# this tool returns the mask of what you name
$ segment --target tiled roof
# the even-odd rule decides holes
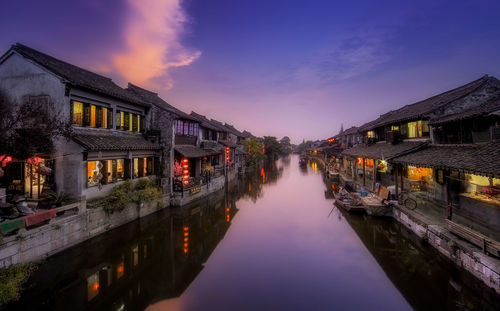
[[[228,132],[228,130],[224,125],[223,123],[213,119],[211,119],[210,122],[220,130],[218,131],[224,132]]]
[[[397,156],[416,150],[423,147],[428,142],[422,141],[416,142],[404,142],[397,144],[393,144],[384,142],[367,145],[359,145],[352,148],[347,149],[342,152],[342,155],[357,157],[364,157],[378,159],[390,159]]]
[[[431,145],[424,149],[392,159],[391,162],[436,168],[449,168],[481,175],[492,176],[500,179],[500,141],[494,141],[482,146],[478,145]]]
[[[470,107],[463,109],[458,110],[457,112],[448,114],[438,118],[434,118],[428,123],[431,125],[436,125],[443,124],[449,122],[457,121],[467,119],[478,117],[485,116],[492,113],[500,112],[500,95],[487,101],[479,105]]]
[[[196,121],[196,119],[176,108],[169,104],[157,95],[158,94],[148,90],[144,89],[133,84],[129,83],[127,88],[127,92],[135,95],[139,97],[146,102],[150,103],[160,108],[170,112],[180,118],[188,120]]]
[[[251,138],[255,137],[252,133],[245,130],[242,132],[242,137],[247,138]]]
[[[243,134],[232,125],[225,123],[224,125],[229,131],[230,132],[236,136],[241,137],[243,137]]]
[[[332,137],[334,138],[342,137],[344,136],[353,134],[357,134],[359,131],[358,127],[353,126],[345,130],[341,133],[340,133],[336,135]]]
[[[360,127],[360,131],[371,130],[378,127],[390,124],[414,119],[430,117],[432,113],[441,109],[450,103],[470,94],[487,83],[488,82],[498,82],[495,78],[486,75],[479,79],[459,87],[413,104],[407,105],[399,109],[383,114],[378,118],[365,124]]]
[[[123,151],[132,150],[156,150],[160,149],[160,146],[149,141],[139,134],[113,132],[105,133],[101,131],[98,133],[85,133],[83,132],[77,133],[73,136],[73,140],[88,151],[104,151],[119,150]]]
[[[199,121],[201,126],[214,131],[218,131],[220,130],[219,127],[215,126],[212,122],[203,115],[197,114],[196,112],[192,111],[190,115],[192,117],[193,117]]]
[[[219,154],[217,153],[213,153],[208,151],[192,145],[178,145],[174,147],[174,150],[179,153],[183,156],[187,158],[199,158],[207,156],[214,154]]]
[[[11,47],[11,50],[16,52],[24,57],[29,59],[67,81],[69,84],[96,92],[143,106],[150,106],[140,98],[131,94],[124,89],[115,84],[111,79],[87,70],[68,63],[18,43]]]

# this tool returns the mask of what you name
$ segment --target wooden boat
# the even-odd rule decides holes
[[[327,171],[327,178],[331,180],[335,180],[335,181],[339,180],[339,173],[336,171],[332,169],[331,169]]]
[[[304,158],[300,158],[299,162],[299,166],[304,167],[307,165],[307,160]]]
[[[345,210],[349,212],[353,212],[361,213],[365,212],[365,210],[364,206],[360,204],[359,200],[355,198],[353,194],[349,193],[344,189],[343,189],[338,193],[334,193],[335,198],[334,202],[335,206],[336,206]]]

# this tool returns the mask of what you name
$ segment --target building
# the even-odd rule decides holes
[[[0,59],[0,88],[12,102],[19,103],[33,100],[47,102],[47,108],[73,123],[74,135],[72,141],[58,140],[54,154],[40,154],[26,161],[17,161],[13,158],[11,163],[3,163],[6,167],[6,173],[2,182],[10,193],[25,194],[33,200],[39,200],[46,189],[72,194],[76,198],[92,199],[109,193],[112,187],[126,179],[134,179],[144,177],[153,177],[158,173],[157,168],[161,156],[159,144],[155,141],[148,139],[146,134],[150,125],[146,117],[151,109],[151,104],[119,87],[110,79],[65,62],[20,44],[15,44]],[[48,171],[44,167],[51,167],[50,174],[41,174]]]

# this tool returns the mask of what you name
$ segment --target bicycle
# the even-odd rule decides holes
[[[398,196],[397,201],[399,206],[404,206],[407,208],[411,210],[415,210],[417,207],[417,201],[410,197],[408,191],[403,191],[398,194]],[[385,199],[381,201],[386,205],[392,205],[389,201]]]

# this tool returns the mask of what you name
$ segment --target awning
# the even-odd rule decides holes
[[[473,145],[431,145],[424,149],[401,156],[395,158],[390,161],[393,163],[412,165],[426,167],[446,169],[453,169],[474,174],[489,176],[500,178],[500,141],[494,141],[483,146]]]
[[[97,151],[118,150],[122,151],[135,150],[158,150],[162,147],[147,140],[140,134],[128,133],[121,133],[111,132],[109,133],[77,133],[73,136],[73,140],[88,151]]]
[[[390,159],[394,157],[408,153],[419,149],[423,147],[427,142],[420,141],[418,142],[403,142],[398,144],[394,144],[383,142],[370,145],[361,145],[350,148],[343,151],[342,155],[346,156],[359,157],[371,158],[376,159]]]
[[[223,152],[222,150],[218,150],[210,148],[204,148],[203,150],[208,153],[210,154],[208,155],[217,155],[222,153]]]
[[[174,147],[174,150],[183,156],[187,158],[199,158],[211,155],[212,153],[198,147],[191,145],[179,145]]]

